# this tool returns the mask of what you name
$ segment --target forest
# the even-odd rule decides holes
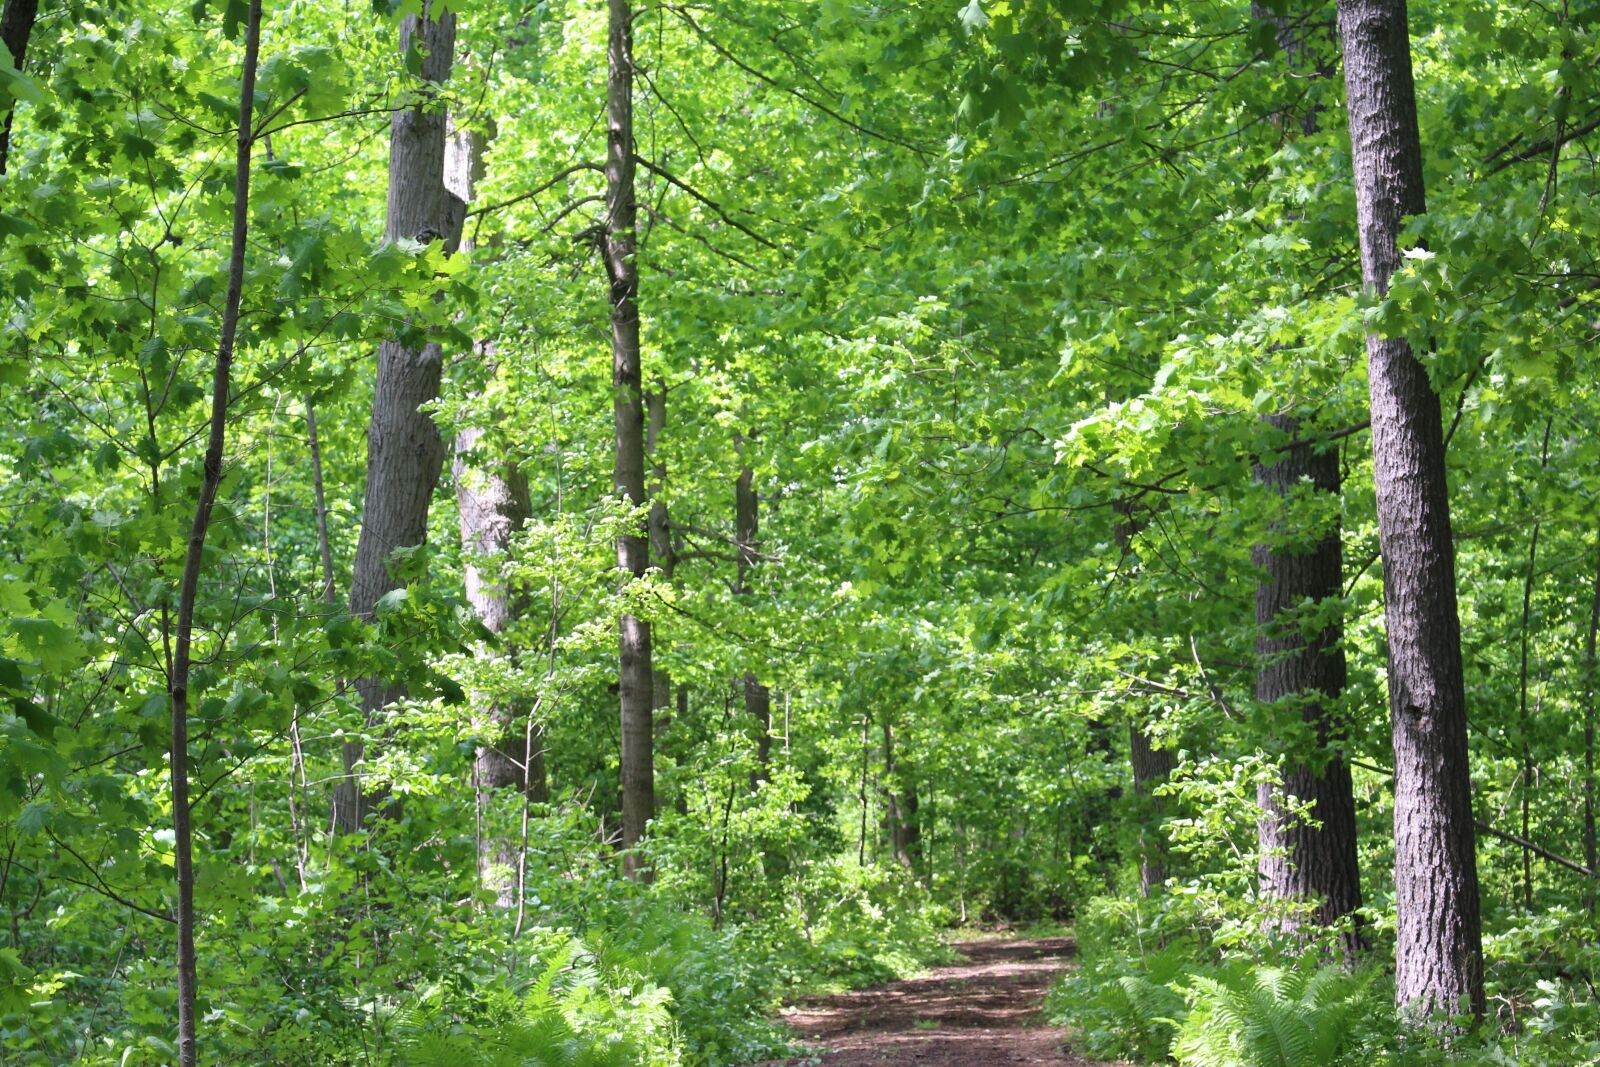
[[[184,0],[3,0],[0,56],[0,1065],[510,1067],[1049,1064],[1256,1067],[1600,1064],[1596,723],[1600,669],[1600,0]]]

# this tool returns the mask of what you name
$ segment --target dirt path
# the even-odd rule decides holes
[[[821,1054],[821,1067],[986,1067],[990,1065],[1052,1065],[1056,1067],[1094,1067],[1064,1047],[1065,1032],[1048,1027],[1037,1016],[1052,979],[1067,966],[1074,945],[1067,939],[960,942],[954,946],[967,962],[938,969],[924,977],[802,1004],[785,1012],[784,1020]]]

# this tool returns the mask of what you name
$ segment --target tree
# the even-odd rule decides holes
[[[1337,520],[1307,534],[1290,535],[1278,524],[1279,543],[1255,545],[1253,563],[1264,575],[1256,588],[1257,656],[1256,699],[1299,719],[1298,742],[1286,760],[1280,785],[1261,783],[1258,794],[1261,886],[1265,895],[1313,905],[1316,922],[1333,927],[1361,906],[1355,804],[1350,769],[1340,748],[1345,736],[1336,716],[1348,673],[1338,616],[1328,617],[1328,605],[1342,596],[1342,543]],[[1338,451],[1321,442],[1292,440],[1279,460],[1255,465],[1255,478],[1288,507],[1295,490],[1309,486],[1314,497],[1325,494],[1337,508],[1340,483]],[[1267,416],[1267,423],[1293,439],[1303,431],[1301,421],[1291,416]],[[1360,949],[1360,932],[1352,927],[1342,937],[1346,959],[1353,959]],[[1286,795],[1310,806],[1306,817],[1287,814],[1282,801]],[[1306,637],[1307,613],[1313,619],[1314,633]],[[1283,921],[1293,928],[1292,915]]]
[[[1338,517],[1341,483],[1339,455],[1331,443],[1298,439],[1309,427],[1292,415],[1267,415],[1262,423],[1291,440],[1278,459],[1253,465],[1254,482],[1270,489],[1279,508],[1290,509],[1301,486],[1311,489],[1310,506],[1331,516],[1309,531],[1287,531],[1288,522],[1274,523],[1274,541],[1254,546],[1252,563],[1263,574],[1256,587],[1256,699],[1300,720],[1296,743],[1285,762],[1279,787],[1263,782],[1258,789],[1260,874],[1263,895],[1312,906],[1315,920],[1326,927],[1338,924],[1361,906],[1355,801],[1350,769],[1342,750],[1347,732],[1337,718],[1348,675],[1339,602],[1343,592],[1342,527]],[[1270,18],[1290,69],[1320,79],[1331,76],[1332,27],[1316,9],[1273,17],[1258,4],[1252,7],[1256,19]],[[1297,118],[1300,132],[1307,137],[1319,132],[1320,109],[1309,105],[1297,116],[1288,108],[1282,117],[1286,128]],[[1352,961],[1361,948],[1360,930],[1350,926],[1341,937],[1345,959]],[[1285,795],[1310,806],[1305,817],[1292,816],[1284,810]],[[1324,620],[1308,637],[1305,613]],[[1291,929],[1299,924],[1292,912],[1279,921]]]
[[[610,0],[608,7],[607,154],[605,168],[607,186],[604,258],[609,284],[612,332],[614,435],[614,486],[625,503],[636,510],[645,507],[645,425],[640,342],[638,265],[635,258],[637,211],[634,155],[632,12],[629,0]],[[619,619],[620,650],[618,684],[621,719],[622,846],[627,851],[626,868],[637,878],[646,874],[635,851],[654,813],[653,722],[654,689],[650,623],[632,607],[624,607]],[[635,518],[616,541],[617,562],[627,581],[643,578],[650,562],[645,520]]]
[[[0,42],[9,54],[12,66],[19,72],[24,69],[29,42],[37,18],[38,0],[7,0],[0,12]],[[0,175],[5,175],[8,162],[14,115],[14,106],[8,101],[5,106],[4,126],[0,128]]]
[[[352,572],[350,613],[370,621],[381,598],[400,586],[388,567],[395,549],[418,546],[425,540],[429,506],[443,464],[444,446],[431,414],[420,409],[439,396],[443,357],[440,344],[385,340],[379,345],[367,446],[367,474],[361,528]],[[444,185],[447,115],[438,95],[452,68],[457,20],[454,11],[435,7],[432,0],[420,15],[406,15],[400,26],[400,51],[421,51],[420,82],[415,98],[391,113],[385,241],[413,240],[425,245],[439,239],[450,249],[460,237],[462,214],[453,207]],[[334,790],[334,823],[343,833],[356,831],[375,799],[362,785],[356,769],[364,750],[359,742],[344,743],[345,776]],[[404,695],[399,685],[372,676],[356,682],[366,722],[375,724],[384,708]]]
[[[908,871],[915,874],[921,858],[921,828],[918,819],[919,800],[915,781],[902,761],[898,760],[892,724],[886,715],[883,722],[883,736],[885,799],[885,819],[889,832],[891,848],[896,861]]]
[[[666,425],[668,390],[663,381],[646,396],[647,418],[645,451],[650,461],[651,484],[646,488],[651,502],[648,519],[649,553],[663,583],[673,582],[679,555],[674,541],[669,508],[663,497],[667,478],[664,435]],[[653,729],[658,742],[670,726],[673,683],[669,672],[653,654]],[[678,697],[681,705],[687,698],[687,691],[680,687]],[[652,627],[652,640],[660,637],[659,631]]]
[[[1485,1007],[1478,885],[1465,700],[1443,433],[1438,394],[1408,341],[1369,327],[1366,341],[1374,473],[1383,561],[1391,722],[1394,749],[1397,937],[1396,996],[1399,1003],[1419,1013],[1460,1012],[1480,1016]],[[1338,0],[1338,21],[1343,50],[1363,277],[1368,293],[1381,301],[1402,261],[1399,243],[1405,218],[1425,211],[1421,150],[1405,0]]]
[[[1175,755],[1170,747],[1160,746],[1147,724],[1132,716],[1128,719],[1129,757],[1139,826],[1136,831],[1141,896],[1148,898],[1167,878],[1167,850],[1164,833],[1160,826],[1163,806],[1162,799],[1156,791],[1170,776],[1176,764]],[[1129,500],[1118,498],[1113,505],[1114,518],[1113,538],[1122,562],[1130,559],[1138,526],[1134,504]]]
[[[169,686],[171,747],[169,752],[173,833],[174,874],[177,886],[177,1042],[180,1067],[197,1065],[197,963],[196,958],[192,816],[189,783],[189,742],[190,688],[197,594],[203,565],[205,544],[223,475],[234,350],[239,326],[250,223],[249,203],[251,163],[255,140],[253,107],[260,46],[261,0],[251,0],[246,15],[245,42],[237,120],[232,219],[226,295],[212,379],[212,399],[202,476],[189,533],[181,580]]]

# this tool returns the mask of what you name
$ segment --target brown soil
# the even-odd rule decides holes
[[[1051,1028],[1039,1018],[1041,1003],[1054,977],[1067,967],[1074,946],[1069,939],[965,942],[953,946],[967,962],[937,969],[925,977],[835,996],[787,1009],[783,1019],[819,1054],[821,1067],[986,1067],[990,1065],[1053,1065],[1057,1067],[1094,1067],[1065,1047],[1065,1031]]]

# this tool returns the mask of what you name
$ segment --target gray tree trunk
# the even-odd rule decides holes
[[[1261,544],[1253,549],[1253,563],[1264,575],[1256,587],[1257,657],[1256,697],[1261,703],[1283,706],[1286,714],[1298,714],[1314,739],[1315,753],[1294,752],[1284,762],[1282,792],[1265,783],[1259,787],[1260,884],[1264,894],[1294,902],[1315,902],[1314,920],[1323,926],[1334,926],[1361,906],[1354,797],[1350,769],[1339,748],[1345,736],[1333,715],[1348,676],[1340,623],[1333,622],[1309,641],[1303,635],[1297,614],[1302,604],[1342,596],[1342,556],[1340,531],[1336,521],[1307,552]],[[1303,443],[1288,450],[1276,463],[1255,466],[1255,479],[1283,499],[1293,487],[1306,483],[1337,500],[1340,489],[1339,456],[1334,448],[1320,452]],[[1312,805],[1309,822],[1284,813],[1283,794]],[[1297,419],[1271,415],[1265,420],[1294,439],[1301,428]],[[1341,939],[1345,958],[1352,961],[1360,949],[1360,930],[1353,928]],[[1286,915],[1281,925],[1293,928],[1295,919]]]
[[[636,252],[636,204],[632,90],[633,68],[630,0],[609,0],[607,114],[607,209],[605,255],[612,311],[615,457],[614,480],[617,491],[635,508],[645,504],[644,421]],[[619,619],[619,689],[621,728],[622,846],[627,852],[625,867],[632,877],[648,876],[633,850],[642,838],[654,813],[652,648],[650,623],[626,611]],[[618,567],[632,580],[642,576],[648,567],[648,543],[644,527],[617,538]]]
[[[1129,722],[1130,758],[1135,792],[1140,801],[1141,819],[1147,819],[1149,824],[1141,824],[1138,829],[1141,895],[1147,898],[1166,881],[1168,872],[1165,836],[1160,826],[1162,803],[1153,790],[1169,777],[1175,765],[1174,755],[1170,749],[1155,749],[1149,734],[1138,723]]]
[[[1368,334],[1367,348],[1374,468],[1384,579],[1395,778],[1396,997],[1413,1012],[1484,1012],[1480,906],[1469,776],[1467,724],[1443,435],[1438,396],[1407,341]],[[1404,218],[1426,210],[1405,2],[1401,0],[1338,0],[1364,282],[1371,293],[1383,295],[1401,259],[1397,244]]]
[[[915,875],[920,857],[920,826],[918,822],[918,797],[914,781],[898,760],[892,725],[885,719],[883,726],[884,740],[885,819],[888,825],[891,848],[896,861],[907,871]]]
[[[386,565],[392,551],[424,542],[429,505],[443,464],[444,446],[432,417],[418,409],[439,397],[443,353],[436,343],[413,350],[394,340],[380,343],[368,440],[367,480],[360,533],[353,567],[350,605],[352,614],[370,620],[378,599],[399,586]],[[443,236],[450,247],[459,239],[462,215],[443,185],[447,118],[441,102],[424,93],[409,106],[392,114],[385,238],[429,241]],[[431,4],[421,16],[406,16],[399,31],[402,51],[415,41],[425,52],[421,78],[431,90],[441,86],[450,77],[457,17],[444,10],[435,21]],[[341,833],[357,830],[376,799],[361,787],[355,772],[363,753],[360,743],[345,744],[345,776],[334,792],[334,824]],[[402,695],[401,688],[384,679],[368,678],[356,682],[368,723],[377,721],[382,709]]]

